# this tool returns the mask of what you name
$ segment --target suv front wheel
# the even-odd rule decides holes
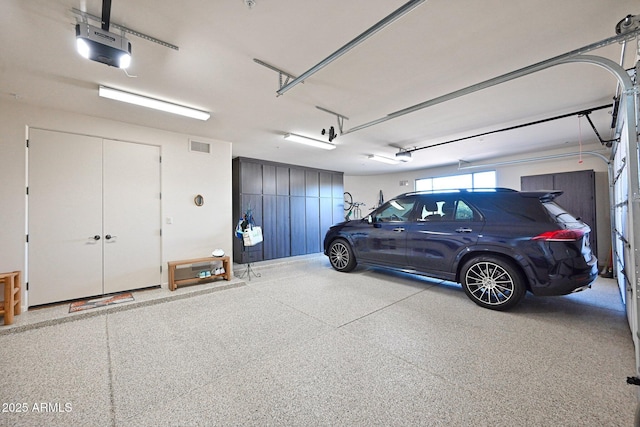
[[[460,279],[463,288],[468,297],[478,305],[487,308],[497,310],[506,310],[516,305],[524,296],[526,288],[522,274],[508,261],[492,256],[478,256],[465,263],[461,271]]]
[[[342,239],[337,239],[330,244],[328,251],[328,256],[331,264],[334,269],[341,272],[348,272],[353,270],[357,264],[352,250],[348,242]]]

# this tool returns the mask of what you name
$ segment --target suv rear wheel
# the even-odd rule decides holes
[[[463,267],[461,273],[461,284],[468,297],[478,305],[487,308],[497,310],[506,310],[514,306],[523,298],[526,291],[526,286],[522,275],[510,262],[497,257],[487,256],[479,256],[468,261]]]
[[[348,242],[342,239],[337,239],[330,244],[328,252],[328,256],[331,264],[334,269],[341,272],[348,272],[353,270],[357,264],[352,250]]]

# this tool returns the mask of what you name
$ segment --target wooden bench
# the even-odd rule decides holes
[[[0,309],[0,315],[3,315],[5,325],[11,325],[14,320],[14,315],[18,315],[21,314],[21,271],[15,271],[8,273],[0,273],[0,280],[4,285],[4,301]]]
[[[174,291],[178,285],[187,284],[192,284],[204,282],[209,282],[219,277],[224,277],[227,281],[231,280],[231,273],[230,256],[224,256],[220,257],[209,257],[190,259],[186,260],[172,261],[168,262],[168,272],[169,290]],[[225,272],[217,275],[213,274],[209,277],[205,277],[203,278],[199,277],[176,280],[175,275],[176,267],[181,266],[205,263],[215,263],[217,262],[221,262]]]

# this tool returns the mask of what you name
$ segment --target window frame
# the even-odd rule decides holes
[[[435,192],[444,190],[461,189],[467,189],[471,190],[483,188],[488,188],[486,185],[479,186],[475,184],[478,179],[477,176],[486,174],[493,173],[494,183],[493,187],[488,187],[491,188],[496,188],[497,184],[497,173],[494,169],[490,171],[475,172],[467,174],[446,175],[415,179],[414,184],[414,191],[430,191]],[[462,179],[469,176],[471,180],[471,187],[449,186],[446,188],[439,185],[434,189],[434,181],[451,179],[451,181]],[[420,188],[422,183],[426,184],[430,184],[424,186],[428,188]]]

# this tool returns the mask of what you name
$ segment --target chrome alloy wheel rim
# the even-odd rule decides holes
[[[504,268],[497,264],[490,262],[479,262],[470,267],[465,276],[466,285],[473,297],[482,302],[489,305],[501,305],[508,301],[513,295],[515,286],[512,278]]]
[[[336,269],[344,269],[347,265],[349,261],[349,253],[347,247],[342,243],[337,243],[332,246],[329,254],[331,263]]]

